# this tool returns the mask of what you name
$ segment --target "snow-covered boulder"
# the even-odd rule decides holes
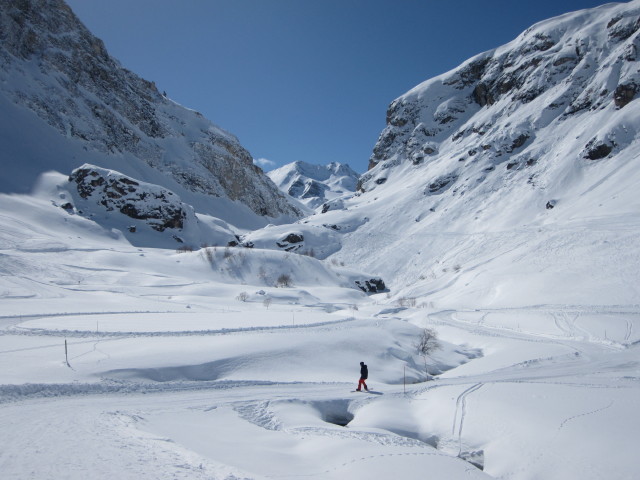
[[[339,250],[341,245],[338,231],[327,226],[303,223],[291,225],[283,225],[279,226],[271,225],[259,230],[254,231],[242,237],[242,245],[263,249],[279,250],[301,254],[323,259]]]

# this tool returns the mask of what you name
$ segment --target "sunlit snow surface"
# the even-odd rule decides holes
[[[0,196],[0,402],[0,468],[4,478],[214,478],[413,478],[633,478],[637,468],[633,451],[638,427],[640,311],[635,305],[536,305],[462,310],[440,309],[430,304],[399,308],[384,294],[367,296],[351,285],[333,265],[306,256],[276,251],[217,247],[208,259],[203,250],[187,252],[130,246],[124,237],[55,206],[48,188],[32,196]],[[414,348],[422,326],[436,329],[443,345],[427,362],[434,379],[426,382],[423,359]],[[369,364],[371,394],[354,392],[361,360]],[[281,272],[291,276],[290,287],[273,287]],[[596,288],[599,280],[595,275],[581,283]],[[488,273],[479,265],[475,274]]]

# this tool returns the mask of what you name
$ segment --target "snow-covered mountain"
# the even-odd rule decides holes
[[[334,162],[327,165],[315,165],[300,161],[296,161],[266,173],[279,188],[279,189],[312,209],[316,209],[328,202],[344,195],[355,192],[360,175],[345,164]]]
[[[102,41],[93,36],[80,22],[63,0],[7,0],[0,9],[0,149],[3,166],[0,188],[2,192],[29,192],[42,172],[54,169],[65,174],[85,163],[115,170],[138,180],[162,186],[175,192],[198,211],[254,228],[266,223],[264,217],[271,217],[271,222],[295,219],[301,215],[254,163],[252,158],[234,136],[212,124],[200,114],[176,104],[161,94],[154,84],[125,69],[108,54]]]
[[[640,296],[640,199],[638,195],[640,146],[640,2],[636,0],[563,15],[534,25],[509,44],[476,56],[455,69],[421,84],[392,102],[387,113],[387,125],[374,148],[370,170],[362,176],[358,195],[345,203],[345,210],[328,212],[308,219],[312,224],[336,226],[362,224],[339,238],[342,248],[331,258],[362,266],[381,275],[395,293],[458,305],[511,305],[523,303],[634,304]],[[596,271],[604,287],[594,292],[580,284]]]

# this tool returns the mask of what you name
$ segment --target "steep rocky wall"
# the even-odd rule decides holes
[[[565,15],[533,26],[508,45],[479,55],[450,72],[425,82],[391,103],[387,112],[387,125],[381,134],[370,158],[370,169],[380,164],[398,162],[426,163],[444,154],[456,154],[462,162],[478,155],[507,159],[534,141],[538,132],[555,122],[566,122],[580,115],[609,107],[624,108],[637,97],[640,90],[640,76],[638,57],[640,46],[640,3],[632,2]],[[604,139],[590,139],[593,143],[584,142],[585,158],[601,157],[607,149],[600,147]],[[526,106],[538,115],[530,115],[527,122],[517,118]],[[370,182],[374,176],[364,177],[362,183]],[[520,163],[530,160],[524,158],[516,161]],[[611,145],[614,150],[624,147]]]

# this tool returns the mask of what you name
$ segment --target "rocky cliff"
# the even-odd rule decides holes
[[[93,36],[80,22],[63,0],[4,0],[0,9],[0,96],[5,98],[6,104],[28,109],[72,143],[82,142],[86,151],[100,153],[106,168],[115,159],[126,157],[133,165],[130,173],[151,169],[164,173],[152,180],[170,179],[189,192],[206,197],[226,198],[245,205],[258,216],[279,217],[283,216],[298,217],[301,213],[293,207],[254,163],[252,158],[235,137],[212,124],[198,113],[179,106],[161,94],[154,83],[143,79],[124,68],[108,54],[102,41]],[[137,166],[135,162],[142,162],[145,167]]]
[[[635,106],[630,106],[640,91],[639,53],[640,3],[635,1],[627,4],[616,4],[566,15],[536,24],[505,46],[478,55],[452,71],[423,83],[391,103],[387,112],[387,125],[375,146],[369,168],[380,167],[363,179],[363,188],[370,189],[385,178],[383,171],[394,163],[409,163],[417,167],[445,159],[452,161],[450,170],[427,185],[428,194],[439,193],[454,186],[459,190],[472,188],[476,180],[464,180],[471,164],[477,164],[486,175],[514,175],[535,176],[537,165],[557,156],[558,138],[572,143],[571,152],[575,161],[601,160],[619,153],[630,145],[634,135],[625,134],[624,125]]]

